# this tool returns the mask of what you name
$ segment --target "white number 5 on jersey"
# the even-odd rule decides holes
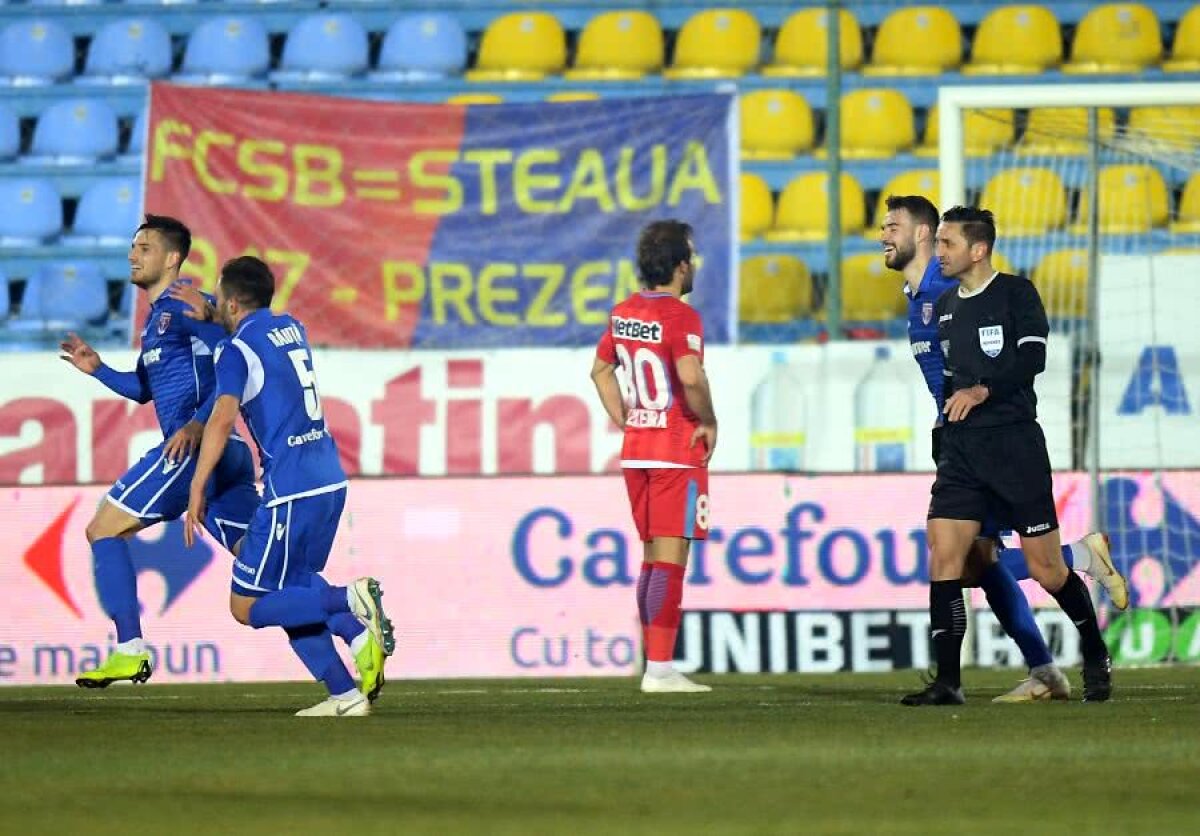
[[[308,350],[304,348],[299,348],[288,351],[288,356],[292,363],[300,384],[304,391],[305,408],[309,418],[315,421],[322,419],[323,411],[316,383],[315,375],[310,366],[310,356]]]

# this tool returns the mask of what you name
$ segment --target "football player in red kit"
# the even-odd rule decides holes
[[[648,665],[640,687],[644,693],[700,692],[712,690],[676,671],[672,663],[679,624],[685,573],[691,539],[706,539],[710,513],[707,466],[717,440],[717,425],[708,381],[703,366],[703,326],[698,313],[681,299],[693,289],[695,257],[691,226],[673,219],[650,223],[641,233],[636,254],[642,290],[612,308],[608,327],[599,342],[591,376],[607,413],[624,431],[621,463],[635,523],[644,547],[644,558],[637,586],[637,601]]]

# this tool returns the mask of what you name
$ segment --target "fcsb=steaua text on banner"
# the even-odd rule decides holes
[[[278,281],[275,306],[305,321],[314,344],[353,347],[470,348],[521,345],[585,345],[594,343],[612,305],[637,289],[635,248],[638,229],[651,220],[674,216],[692,224],[702,269],[690,301],[701,311],[710,344],[731,341],[735,325],[736,230],[736,128],[732,96],[712,94],[579,102],[473,106],[376,102],[303,94],[202,89],[155,83],[151,92],[144,190],[146,212],[176,216],[188,223],[196,237],[183,273],[212,290],[224,260],[251,252],[271,264]],[[145,314],[145,300],[139,300],[135,323]]]

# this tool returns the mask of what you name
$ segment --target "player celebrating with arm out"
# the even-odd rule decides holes
[[[189,547],[212,510],[206,508],[205,484],[220,462],[239,410],[260,449],[263,466],[264,494],[251,519],[234,566],[229,608],[238,622],[257,628],[276,626],[284,628],[293,650],[315,679],[325,684],[330,697],[297,716],[362,716],[369,713],[369,696],[358,691],[334,647],[328,621],[351,613],[367,627],[386,656],[395,650],[392,626],[381,606],[382,591],[376,579],[360,578],[347,587],[331,587],[320,574],[326,564],[345,503],[347,482],[334,440],[325,422],[305,326],[288,315],[273,315],[270,309],[276,282],[265,262],[245,255],[223,265],[216,296],[216,318],[232,336],[218,346],[215,356],[216,400],[204,432],[188,501],[185,540]]]
[[[141,336],[141,351],[134,371],[119,372],[104,364],[95,350],[73,333],[61,345],[63,358],[122,397],[142,403],[152,400],[164,439],[114,484],[85,529],[92,549],[94,577],[101,605],[116,627],[117,645],[100,667],[80,674],[76,681],[80,687],[103,688],[118,680],[146,681],[152,674],[151,656],[142,636],[136,578],[127,540],[145,527],[179,518],[186,510],[188,486],[195,468],[194,454],[213,404],[214,379],[212,352],[225,333],[218,327],[183,316],[185,306],[165,292],[179,278],[179,271],[190,250],[191,233],[183,223],[171,217],[147,215],[134,237],[129,254],[131,283],[145,292],[151,305]],[[250,450],[236,434],[201,486],[213,511],[208,529],[226,548],[239,538],[257,501]]]
[[[680,617],[685,573],[691,540],[706,538],[709,525],[708,464],[717,440],[717,423],[703,363],[703,328],[700,316],[680,298],[693,290],[695,255],[691,226],[673,219],[650,223],[640,234],[637,250],[639,278],[644,289],[612,308],[608,328],[599,341],[591,375],[606,413],[624,431],[621,464],[637,531],[644,545],[644,559],[635,591],[647,660],[640,690],[650,693],[707,692],[711,688],[685,678],[672,664]]]
[[[918,195],[887,197],[887,212],[880,232],[886,267],[901,272],[906,280],[903,290],[908,299],[908,329],[912,351],[937,406],[937,420],[933,429],[935,465],[941,436],[945,362],[937,333],[938,324],[933,314],[936,301],[946,291],[959,285],[956,280],[943,276],[939,261],[934,258],[934,239],[940,217],[930,200]],[[1017,581],[1030,577],[1024,553],[1018,548],[1003,548],[1001,530],[1010,528],[1009,521],[998,519],[994,508],[968,556],[964,585],[980,585],[1000,625],[1019,647],[1031,675],[1010,692],[994,699],[998,702],[1021,702],[1050,699],[1067,699],[1071,693],[1069,683],[1052,661],[1052,657]],[[1129,601],[1125,580],[1114,567],[1104,535],[1095,532],[1061,548],[1066,567],[1089,574],[1106,588],[1116,607],[1124,610]]]
[[[1003,518],[1015,524],[1031,576],[1057,601],[1079,631],[1083,656],[1084,701],[1106,701],[1111,695],[1111,662],[1086,585],[1065,564],[1061,550],[1050,463],[1045,438],[1036,416],[1035,376],[1044,371],[1049,327],[1043,304],[1033,284],[1023,277],[998,273],[990,264],[995,238],[994,218],[988,210],[956,207],[943,214],[934,243],[942,273],[960,283],[943,294],[934,305],[938,337],[945,359],[945,419],[928,517],[931,589],[929,609],[938,676],[925,690],[902,699],[905,705],[961,705],[960,652],[966,624],[961,581],[967,557],[989,513],[999,509]]]

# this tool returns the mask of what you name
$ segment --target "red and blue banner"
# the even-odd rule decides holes
[[[732,342],[736,321],[736,113],[730,95],[698,95],[556,103],[469,106],[386,103],[310,95],[152,84],[144,191],[146,212],[177,216],[191,227],[196,240],[183,272],[211,290],[224,260],[250,252],[270,263],[278,280],[276,305],[303,320],[317,344],[367,348],[473,348],[520,345],[575,346],[594,343],[612,305],[636,290],[636,236],[650,220],[672,217],[691,223],[702,264],[690,302],[702,312],[709,343]]]

